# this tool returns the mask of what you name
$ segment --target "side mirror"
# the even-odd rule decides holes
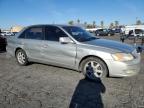
[[[73,43],[73,41],[68,37],[60,37],[59,40],[60,43],[64,44]]]

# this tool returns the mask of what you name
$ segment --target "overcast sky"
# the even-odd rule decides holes
[[[73,20],[75,21],[79,18],[82,23],[85,22],[91,23],[95,20],[97,25],[100,25],[100,21],[103,20],[105,25],[110,25],[108,24],[117,20],[122,24],[126,24],[128,25],[136,23],[136,19],[141,19],[144,23],[144,0],[0,0],[0,27],[3,28],[8,28],[14,25],[20,25],[24,26],[34,24],[52,24],[50,23],[66,24],[69,20]]]

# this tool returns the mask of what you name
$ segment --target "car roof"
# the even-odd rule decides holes
[[[36,25],[32,25],[25,27],[28,28],[26,27],[30,28],[29,27],[42,26],[50,26],[63,27],[78,27],[74,25],[68,25],[64,24],[66,25],[56,24],[34,24]]]
[[[17,37],[27,29],[29,29],[31,27],[46,26],[50,26],[61,27],[77,27],[79,26],[72,25],[68,25],[64,24],[66,25],[54,24],[34,24],[36,25],[31,25],[24,27],[21,31],[17,33],[15,37]]]

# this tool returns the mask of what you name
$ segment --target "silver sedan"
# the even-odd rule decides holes
[[[97,79],[95,78],[110,76],[123,77],[136,75],[140,70],[140,53],[133,46],[110,40],[101,39],[87,32],[83,29],[79,27],[75,26],[61,25],[33,25],[25,28],[14,37],[10,37],[8,40],[7,52],[13,56],[15,56],[17,61],[19,65],[27,65],[30,61],[36,62],[59,66],[68,68],[80,71],[81,72],[87,77],[91,79]]]

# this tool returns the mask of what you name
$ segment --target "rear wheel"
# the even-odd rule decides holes
[[[108,73],[108,70],[106,64],[100,59],[96,57],[91,57],[84,59],[81,63],[81,70],[86,78],[90,79],[95,80],[99,78],[107,77]]]
[[[23,66],[27,65],[28,61],[27,56],[25,52],[26,51],[24,51],[21,49],[20,49],[16,51],[16,59],[19,65]]]

